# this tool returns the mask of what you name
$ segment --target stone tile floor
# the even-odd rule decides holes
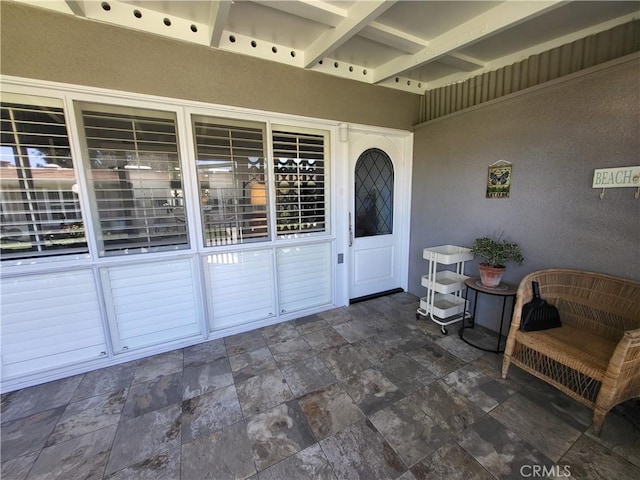
[[[285,480],[294,479],[514,479],[519,478],[640,479],[640,400],[623,403],[608,415],[600,438],[592,435],[590,410],[513,366],[506,381],[500,378],[501,356],[479,350],[462,342],[454,332],[444,337],[433,322],[415,317],[418,299],[403,292],[124,364],[5,394],[2,398],[1,451],[2,479],[115,479],[186,480],[238,478]]]

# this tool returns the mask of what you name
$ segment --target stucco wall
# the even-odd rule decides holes
[[[143,33],[3,0],[1,4],[0,70],[3,74],[185,99],[335,120],[410,130],[419,120],[419,95],[412,94],[279,64],[247,56],[237,55],[206,47]]]
[[[635,55],[610,67],[495,102],[419,126],[415,131],[409,280],[410,292],[424,296],[424,288],[420,286],[420,276],[426,272],[427,262],[421,258],[423,247],[445,244],[471,245],[475,237],[499,235],[521,244],[525,258],[524,266],[509,265],[505,280],[517,282],[528,272],[544,268],[574,268],[600,272],[640,280],[640,199],[635,199],[633,188],[608,189],[603,200],[599,198],[600,191],[591,188],[594,169],[640,165],[640,62]],[[501,158],[514,164],[510,199],[485,199],[487,167]],[[473,275],[477,275],[476,261],[467,268]]]

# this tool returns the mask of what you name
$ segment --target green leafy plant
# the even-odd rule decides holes
[[[508,261],[512,261],[520,265],[525,261],[520,246],[516,243],[506,241],[500,239],[496,240],[486,237],[481,237],[475,239],[470,252],[485,259],[485,263],[492,267],[504,267]]]

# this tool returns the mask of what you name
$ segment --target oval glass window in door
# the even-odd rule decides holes
[[[384,151],[373,147],[363,152],[358,159],[355,168],[355,238],[389,234],[393,234],[393,213],[394,171],[392,161]]]

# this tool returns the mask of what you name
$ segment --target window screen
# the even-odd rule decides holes
[[[326,172],[325,159],[325,138],[324,134],[297,133],[281,130],[273,131],[273,141],[276,201],[276,223],[278,235],[283,236],[302,233],[321,232],[326,231],[326,210],[325,187]]]
[[[84,226],[81,214],[76,180],[62,105],[59,100],[28,98],[38,105],[22,102],[23,97],[6,94],[1,105],[0,189],[0,246],[3,259],[16,259],[88,252]]]
[[[177,144],[176,123],[174,115],[167,113],[90,104],[82,104],[80,108],[89,165],[89,187],[97,209],[98,225],[98,238],[101,256],[188,248],[187,218],[185,213],[182,176]]]
[[[196,162],[199,184],[200,205],[205,246],[238,244],[265,240],[269,238],[267,190],[265,180],[264,125],[200,117],[193,117],[196,151]]]

